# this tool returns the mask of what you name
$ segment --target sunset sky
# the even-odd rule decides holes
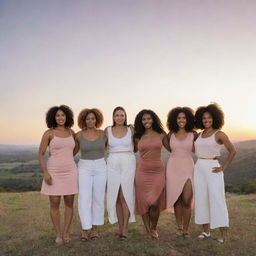
[[[225,113],[225,122],[224,130],[232,140],[256,139],[256,0],[250,0],[85,0],[11,0],[0,0],[0,121],[0,144],[39,144],[42,134],[46,130],[45,114],[50,106],[64,104],[68,105],[74,110],[76,122],[80,109],[87,107],[97,107],[103,111],[105,119],[103,128],[110,124],[113,108],[121,104],[128,112],[128,123],[133,123],[135,115],[143,108],[149,108],[157,112],[165,125],[167,112],[175,106],[189,106],[195,109],[199,106],[215,102],[221,105]],[[73,130],[78,131],[77,124]]]

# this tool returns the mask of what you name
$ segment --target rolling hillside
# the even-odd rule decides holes
[[[41,171],[37,159],[37,154],[38,146],[23,146],[1,145],[0,143],[0,191],[20,191],[39,190],[41,185],[42,177]],[[249,141],[244,141],[235,143],[237,154],[231,165],[229,167],[225,172],[226,190],[232,192],[246,192],[244,193],[256,192],[256,140],[251,140]],[[168,161],[169,153],[165,150],[163,150],[162,157],[165,163]],[[223,148],[223,153],[220,162],[223,162],[227,154],[227,153]]]

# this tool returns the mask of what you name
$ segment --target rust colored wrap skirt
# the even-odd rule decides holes
[[[160,211],[166,209],[165,181],[165,168],[161,160],[146,160],[139,158],[138,161],[136,170],[135,181],[136,205],[136,214],[143,215],[149,211],[149,207],[153,205],[158,205]]]

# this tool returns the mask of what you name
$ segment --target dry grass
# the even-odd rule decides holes
[[[230,218],[229,241],[224,244],[218,244],[215,240],[211,239],[204,241],[199,241],[196,237],[200,231],[200,227],[191,223],[191,238],[185,240],[175,236],[175,227],[174,216],[165,212],[161,214],[159,222],[160,239],[157,241],[148,238],[144,230],[141,218],[137,215],[137,223],[129,225],[129,237],[127,241],[121,241],[113,235],[117,227],[108,224],[100,228],[101,238],[95,241],[80,242],[79,238],[80,234],[80,225],[78,216],[76,210],[72,226],[71,235],[72,240],[68,245],[57,246],[53,244],[54,237],[54,233],[49,215],[49,211],[48,198],[37,192],[30,192],[26,193],[0,193],[0,255],[14,255],[35,256],[44,255],[48,256],[59,255],[70,255],[74,256],[79,255],[101,256],[105,255],[122,256],[131,255],[148,256],[153,255],[176,256],[223,256],[250,256],[255,255],[256,247],[255,241],[256,235],[256,195],[243,196],[229,195],[227,199],[229,208]],[[217,231],[212,233],[216,235]]]

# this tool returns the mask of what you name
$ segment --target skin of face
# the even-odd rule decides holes
[[[113,118],[116,125],[124,125],[125,121],[125,112],[121,110],[116,110],[118,111],[115,111]]]
[[[153,120],[150,114],[144,114],[142,117],[142,124],[145,128],[146,129],[150,129],[152,127],[153,121]]]
[[[96,125],[96,118],[94,114],[95,113],[89,113],[86,118],[86,127],[89,128],[94,128]]]
[[[202,121],[203,125],[205,128],[206,129],[207,129],[211,128],[213,124],[213,120],[212,116],[209,112],[205,112],[202,117]]]
[[[177,124],[179,128],[185,128],[185,127],[187,123],[186,117],[185,113],[182,112],[178,114],[177,119]]]
[[[57,125],[62,126],[64,125],[66,121],[66,117],[65,113],[61,110],[58,110],[55,116],[55,118]]]

